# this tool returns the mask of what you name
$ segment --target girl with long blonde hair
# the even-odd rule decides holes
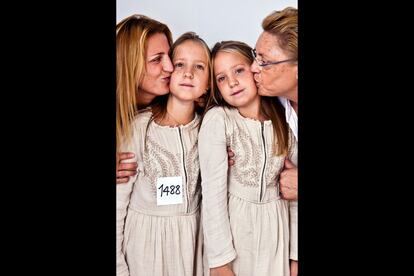
[[[160,97],[156,103],[145,109],[140,110],[132,122],[131,129],[132,135],[131,139],[122,143],[121,150],[134,153],[138,162],[138,173],[125,184],[117,185],[117,243],[118,276],[157,275],[161,276],[166,275],[199,276],[203,275],[202,243],[202,234],[200,219],[201,191],[197,142],[201,114],[197,113],[195,100],[204,94],[208,94],[212,77],[210,51],[206,43],[194,33],[188,32],[179,37],[172,46],[170,52],[174,69],[170,79],[170,94]]]
[[[235,275],[262,275],[289,276],[289,203],[280,197],[278,179],[286,157],[295,149],[296,145],[285,119],[283,108],[278,101],[258,95],[257,88],[250,67],[253,62],[252,48],[244,43],[236,41],[225,41],[216,44],[212,50],[212,60],[214,71],[214,81],[213,90],[207,102],[206,112],[203,119],[199,135],[199,151],[203,204],[202,208],[205,249],[211,276]],[[228,168],[227,146],[236,152],[235,163],[232,167]]]

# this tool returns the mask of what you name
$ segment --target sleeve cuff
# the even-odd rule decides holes
[[[129,269],[126,267],[120,270],[117,269],[116,275],[119,276],[129,276]]]
[[[233,248],[230,252],[218,258],[214,258],[213,260],[209,260],[209,268],[213,268],[222,266],[229,263],[235,259],[237,255],[234,249]]]

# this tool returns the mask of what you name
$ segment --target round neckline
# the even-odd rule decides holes
[[[170,129],[177,129],[179,128],[184,129],[189,127],[195,124],[196,121],[198,120],[199,116],[196,112],[195,115],[193,119],[188,123],[184,125],[178,125],[174,126],[166,125],[162,125],[158,124],[154,119],[152,122],[156,127]],[[152,111],[151,112],[152,114]]]
[[[240,118],[247,121],[250,121],[257,124],[261,124],[262,122],[262,121],[255,119],[243,116],[236,107],[235,109],[234,107],[235,111]],[[264,120],[263,123],[266,124],[270,124],[273,122],[270,120]]]

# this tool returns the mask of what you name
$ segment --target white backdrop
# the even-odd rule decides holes
[[[240,40],[254,47],[257,39],[262,30],[261,25],[263,18],[273,11],[282,9],[289,6],[297,8],[297,0],[116,0],[117,8],[117,22],[128,16],[136,13],[145,15],[164,23],[168,25],[173,34],[174,40],[183,33],[187,31],[193,31],[200,35],[207,43],[211,48],[217,41],[228,40]]]

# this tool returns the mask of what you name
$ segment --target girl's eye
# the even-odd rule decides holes
[[[245,71],[245,69],[243,68],[238,68],[237,70],[236,68],[236,73],[239,74]]]
[[[181,68],[185,65],[181,62],[179,62],[174,65],[176,69],[177,68]]]
[[[219,82],[219,83],[223,81],[224,81],[225,77],[223,76],[221,76],[217,78],[217,82]]]
[[[161,56],[157,56],[157,57],[151,60],[150,62],[157,63],[161,62],[162,57]]]
[[[195,66],[197,67],[196,68],[200,70],[204,70],[204,66],[199,64]]]

